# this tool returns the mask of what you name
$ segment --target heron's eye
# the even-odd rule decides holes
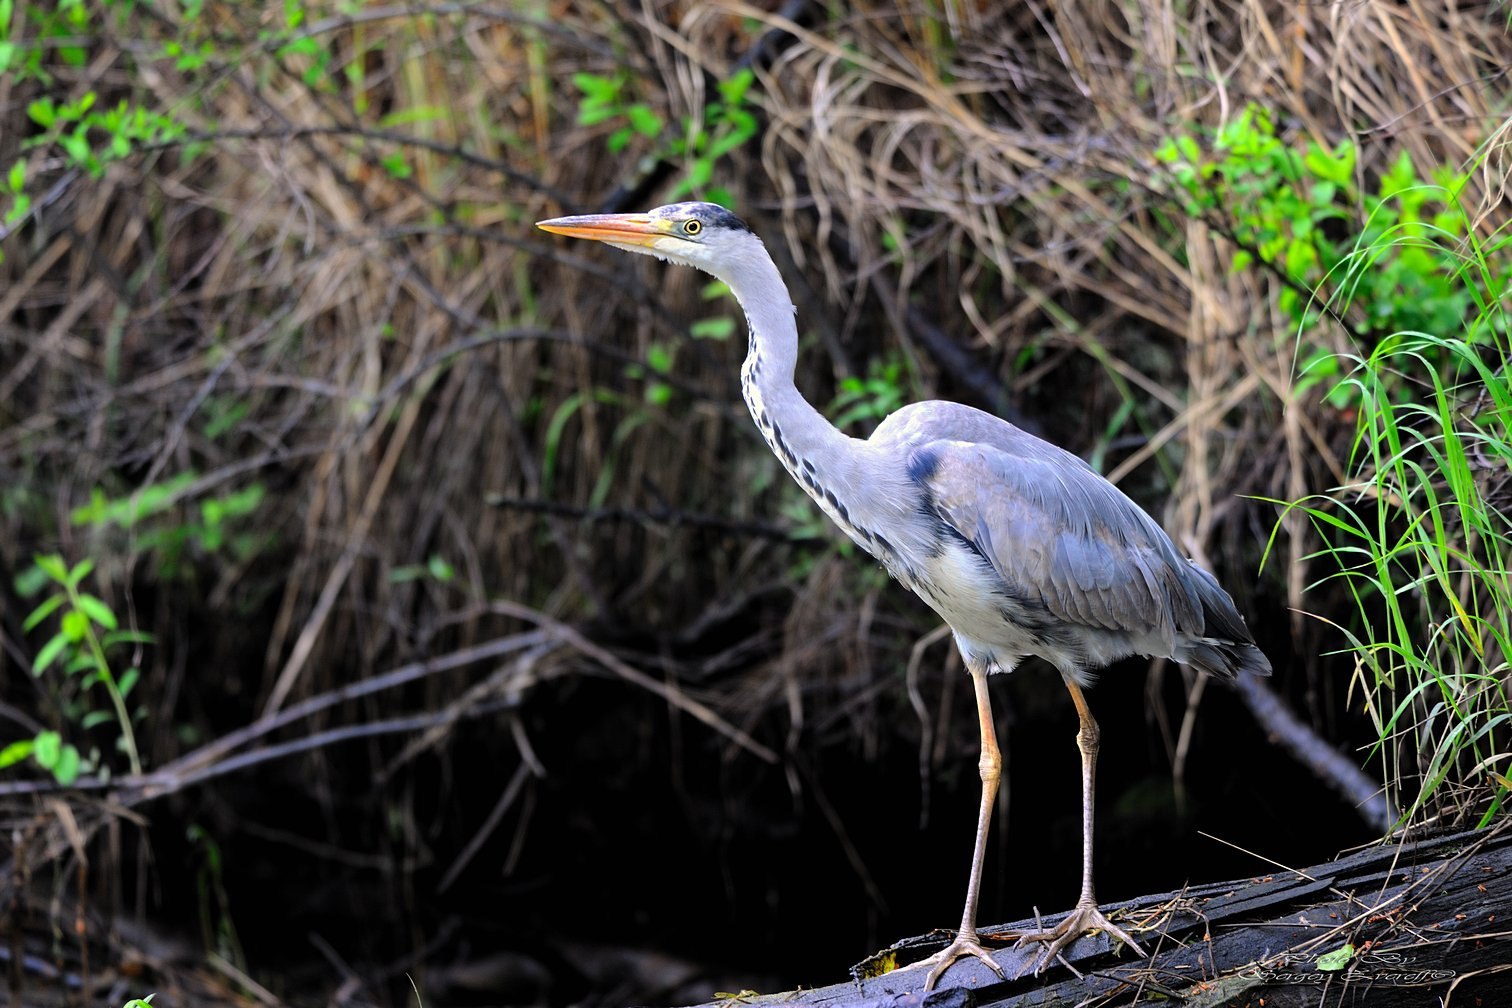
[[[702,222],[697,219],[690,219],[684,222],[682,228],[685,234],[689,236],[695,236],[702,232],[703,227]]]

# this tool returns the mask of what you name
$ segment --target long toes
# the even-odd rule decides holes
[[[1045,942],[1045,948],[1033,961],[1033,972],[1036,976],[1067,947],[1084,934],[1100,930],[1126,945],[1138,955],[1143,956],[1147,954],[1128,932],[1111,922],[1095,907],[1082,907],[1074,911],[1056,927],[1048,931],[1024,934],[1018,940],[1014,948],[1021,948],[1032,942]]]
[[[928,965],[932,967],[925,980],[924,991],[931,991],[949,967],[962,958],[974,957],[980,960],[1001,979],[1006,979],[1004,972],[976,939],[958,937],[950,946],[916,965]]]
[[[1096,926],[1129,947],[1134,953],[1142,957],[1149,955],[1127,931],[1098,914],[1100,919]]]

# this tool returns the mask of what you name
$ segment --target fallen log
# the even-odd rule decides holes
[[[1059,916],[979,929],[986,945],[999,936],[1009,943],[992,954],[1008,979],[1000,979],[973,959],[960,960],[943,976],[940,989],[923,996],[924,970],[906,968],[947,943],[951,935],[943,931],[901,941],[852,968],[852,980],[817,989],[766,995],[744,992],[700,1008],[771,1004],[858,1008],[1024,1008],[1028,1006],[1170,1004],[1277,1008],[1368,1005],[1373,1008],[1458,1004],[1496,1006],[1512,1004],[1512,829],[1500,828],[1376,845],[1303,870],[1279,870],[1260,877],[1199,886],[1105,906],[1104,910],[1138,939],[1151,955],[1136,959],[1101,932],[1082,937],[1036,977],[1031,972],[1039,947],[1014,948],[1010,936],[1055,924]]]

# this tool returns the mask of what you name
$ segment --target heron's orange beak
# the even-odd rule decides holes
[[[600,214],[562,217],[538,222],[536,226],[543,230],[572,237],[595,240],[623,245],[652,246],[655,241],[672,233],[672,223],[641,213],[623,214]]]

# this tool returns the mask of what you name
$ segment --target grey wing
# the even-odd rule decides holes
[[[1172,655],[1178,635],[1205,634],[1203,594],[1193,566],[1179,554],[1164,531],[1139,507],[1074,455],[1013,428],[1012,436],[999,445],[943,440],[917,446],[911,468],[929,493],[934,512],[990,563],[1011,593],[1042,606],[1059,621],[1132,635]]]

